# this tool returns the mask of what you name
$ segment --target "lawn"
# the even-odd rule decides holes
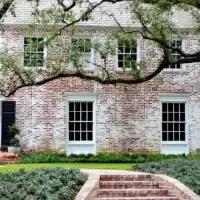
[[[108,163],[110,164],[102,163],[40,163],[37,163],[33,164],[11,164],[0,166],[0,172],[13,171],[17,171],[20,169],[33,170],[39,168],[53,168],[57,167],[68,168],[74,168],[97,169],[104,169],[123,170],[129,170],[133,168],[133,164],[131,163]]]

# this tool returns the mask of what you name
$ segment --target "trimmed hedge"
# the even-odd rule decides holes
[[[35,153],[24,153],[20,154],[20,157],[21,163],[141,163],[155,161],[165,160],[179,158],[184,157],[184,155],[170,155],[152,154],[148,154],[142,153],[144,154],[135,153],[131,154],[127,153],[100,153],[96,155],[89,154],[85,155],[86,154],[74,155],[66,156],[66,154],[62,153],[63,154],[53,153],[39,153],[33,152]]]
[[[157,174],[164,174],[174,178],[178,180],[190,188],[196,193],[200,196],[200,162],[199,155],[196,157],[199,159],[194,159],[194,156],[190,156],[190,159],[184,159],[168,160],[156,162],[137,164],[136,167],[135,165],[133,170]]]
[[[14,172],[0,173],[0,200],[23,200],[27,199],[32,200],[62,200],[64,199],[69,200],[73,200],[80,189],[86,180],[85,174],[80,173],[80,171],[75,169],[51,168],[47,169],[41,169],[30,171],[21,170],[18,172]]]

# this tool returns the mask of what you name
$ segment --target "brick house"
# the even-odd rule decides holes
[[[162,72],[164,83],[160,84],[156,79],[137,85],[120,84],[114,85],[102,85],[96,82],[82,80],[78,78],[61,78],[40,86],[29,87],[20,89],[13,96],[8,99],[1,98],[1,120],[0,145],[8,144],[8,139],[7,126],[16,120],[20,124],[21,132],[20,144],[24,151],[58,151],[67,152],[67,154],[78,153],[117,152],[127,151],[167,153],[185,153],[194,152],[200,148],[200,125],[199,121],[200,117],[200,67],[199,63],[170,66]],[[117,17],[122,26],[129,26],[130,17],[130,13],[126,12],[121,13],[121,9],[124,9],[122,4],[112,5],[112,8],[108,8],[108,5],[104,4],[93,13],[93,20],[76,25],[78,29],[76,37],[68,31],[62,36],[63,43],[73,38],[78,39],[91,40],[95,38],[103,41],[104,31],[108,31],[117,26],[114,20],[105,15],[99,15],[100,9],[106,11],[111,10]],[[25,47],[28,42],[28,36],[24,35],[24,27],[28,24],[34,23],[31,14],[31,4],[33,8],[34,4],[21,0],[16,0],[15,5],[16,18],[12,16],[8,13],[5,18],[5,23],[9,26],[4,34],[0,38],[0,47],[7,46],[12,51],[17,53],[25,51]],[[195,23],[190,15],[182,10],[173,15],[174,22],[183,32],[182,40],[173,37],[173,44],[182,48],[189,53],[199,48],[200,35],[184,34],[184,30],[192,29]],[[158,62],[158,58],[151,55],[151,44],[143,40],[138,35],[135,57],[136,60],[148,60],[152,66]],[[125,46],[117,47],[122,49],[122,53],[117,53],[109,59],[109,68],[119,73],[124,63],[120,60],[125,54]],[[44,48],[38,52],[42,58],[51,55],[51,52]],[[89,58],[95,60],[99,59],[95,54],[92,48],[86,53]],[[38,29],[34,42],[41,40],[40,32]],[[42,0],[40,6],[44,8],[48,7],[47,1]],[[21,61],[23,66],[27,60],[24,56]],[[89,66],[90,70],[96,71],[93,66]],[[133,27],[138,28],[139,24],[135,23]],[[177,56],[175,52],[173,56]]]

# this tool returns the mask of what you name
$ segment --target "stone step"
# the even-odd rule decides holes
[[[168,194],[168,190],[162,189],[99,189],[97,192],[97,197],[158,197],[167,196]]]
[[[176,197],[105,197],[103,198],[95,198],[95,200],[180,200]]]
[[[100,177],[100,181],[151,181],[152,179],[151,180],[151,175],[101,175]]]
[[[159,188],[159,182],[153,181],[101,181],[99,184],[99,188],[104,189],[118,189],[122,188],[120,189],[131,188],[147,188],[151,189],[155,188]]]

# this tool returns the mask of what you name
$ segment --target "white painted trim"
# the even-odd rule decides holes
[[[161,133],[161,140],[160,144],[161,154],[162,152],[162,145],[185,145],[187,149],[186,150],[186,154],[190,153],[189,152],[189,148],[188,125],[188,99],[191,95],[191,93],[161,93],[160,95],[159,93],[160,107],[161,109],[160,109]],[[162,141],[162,107],[162,103],[171,103],[169,102],[178,103],[185,103],[185,141]]]
[[[30,69],[31,68],[35,70],[36,69],[43,69],[43,71],[46,67],[47,55],[48,49],[47,51],[47,47],[44,43],[43,56],[44,54],[44,63],[42,67],[40,66],[36,66],[30,67],[24,66],[24,51],[25,53],[24,48],[24,38],[35,38],[33,37],[39,38],[43,38],[45,43],[47,40],[48,39],[39,34],[35,34],[33,35],[22,35],[21,38],[22,47],[21,50],[21,66],[22,68],[26,68]]]
[[[138,64],[141,60],[140,55],[140,49],[141,51],[140,45],[140,41],[138,37],[136,35],[135,39],[136,37],[137,49],[137,58],[136,59]],[[117,41],[116,56],[116,67],[117,71],[123,71],[123,68],[118,67],[118,41]],[[132,69],[127,69],[129,68],[125,69],[128,71]]]
[[[69,155],[68,152],[68,147],[74,145],[84,145],[89,146],[94,145],[94,151],[96,155],[96,103],[97,93],[85,92],[68,92],[63,96],[66,96],[67,102],[67,124],[66,145],[67,143],[66,147],[67,155]],[[93,140],[91,141],[69,141],[69,121],[69,102],[77,102],[75,101],[80,102],[93,102]]]
[[[85,71],[88,70],[86,71],[90,71],[94,70],[95,66],[94,68],[94,50],[91,46],[91,53],[90,62],[92,63],[89,63],[89,67],[83,67],[83,70]],[[92,42],[92,38],[86,35],[81,36],[77,35],[73,36],[71,36],[69,40],[69,41],[71,45],[71,40],[74,39],[90,39],[91,43]],[[74,69],[71,63],[69,65],[71,69],[72,67],[72,71]]]

